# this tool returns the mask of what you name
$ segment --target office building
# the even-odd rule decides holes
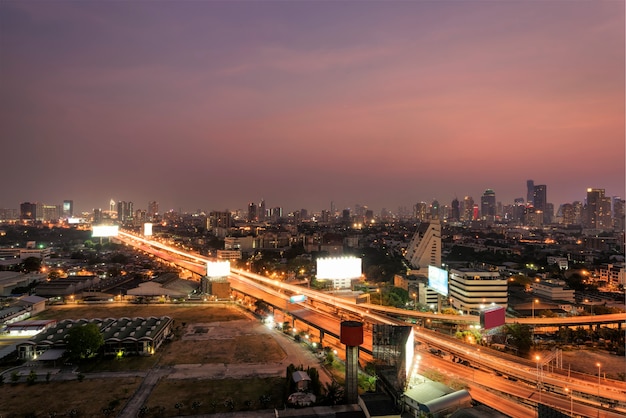
[[[460,268],[449,270],[449,297],[454,308],[461,310],[465,313],[478,313],[480,310],[493,304],[506,307],[508,303],[508,295],[507,291],[508,287],[507,279],[501,276],[499,271],[495,271],[483,269]]]

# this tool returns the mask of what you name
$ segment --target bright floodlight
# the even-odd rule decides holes
[[[338,258],[317,258],[317,278],[322,280],[327,279],[351,279],[360,277],[362,273],[362,259],[355,257],[342,257]]]
[[[143,231],[144,236],[149,237],[147,236],[152,236],[152,230],[153,224],[151,223],[144,223],[144,233]]]
[[[210,262],[212,261],[207,262],[207,277],[224,277],[230,275],[230,262],[226,260],[227,261],[218,261]]]
[[[118,236],[119,226],[115,225],[93,225],[92,228],[92,237],[109,237]]]

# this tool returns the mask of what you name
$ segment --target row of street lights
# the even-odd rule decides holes
[[[541,393],[542,391],[540,378],[542,377],[543,372],[543,368],[541,365],[541,376],[539,366],[541,358],[539,355],[536,355],[535,358],[537,366],[537,386],[539,393],[539,403],[541,403]],[[569,394],[570,398],[570,416],[574,417],[573,412],[573,390],[569,388],[565,388],[565,392]],[[598,398],[600,398],[601,374],[601,363],[597,362],[596,365],[598,368]]]

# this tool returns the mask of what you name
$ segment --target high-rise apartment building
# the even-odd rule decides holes
[[[474,202],[473,198],[470,196],[465,196],[463,202],[462,220],[469,222],[469,221],[473,220],[473,216]]]
[[[211,211],[207,220],[208,225],[208,229],[217,228],[231,228],[234,224],[232,217],[230,212],[226,211]]]
[[[103,221],[103,217],[102,210],[100,209],[94,209],[93,212],[93,218],[92,223],[96,225],[101,224]]]
[[[535,213],[541,211],[543,219],[542,220],[542,224],[549,224],[551,216],[547,216],[547,185],[535,185],[533,195],[533,206],[535,210]]]
[[[123,222],[132,221],[134,213],[133,212],[133,202],[119,201],[117,204],[117,216],[118,222],[123,223]]]
[[[271,209],[271,214],[270,214],[272,222],[278,222],[283,216],[283,211],[281,207],[275,207]],[[328,222],[328,220],[325,221]]]
[[[613,226],[615,231],[625,231],[625,200],[619,197],[613,197]]]
[[[433,200],[431,204],[430,211],[430,219],[441,219],[441,214],[440,212],[441,210],[439,202],[437,200]]]
[[[428,210],[428,205],[424,202],[419,202],[414,205],[413,216],[416,220],[420,221],[425,221],[427,220]]]
[[[488,223],[494,223],[496,216],[496,199],[495,192],[491,189],[487,189],[481,197],[481,219],[485,220]]]
[[[585,208],[585,227],[593,229],[608,230],[612,229],[611,202],[611,198],[605,196],[605,189],[599,189],[587,188],[587,200]]]
[[[148,204],[147,215],[150,220],[152,220],[158,215],[159,211],[159,207],[158,202],[154,201],[150,201]]]
[[[20,204],[20,220],[27,221],[35,221],[37,214],[37,203],[25,202]]]

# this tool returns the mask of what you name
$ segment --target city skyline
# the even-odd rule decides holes
[[[443,205],[470,195],[477,203],[486,189],[494,189],[498,203],[526,197],[526,180],[547,186],[547,200],[557,210],[560,204],[584,200],[587,188],[605,188],[607,196],[625,196],[624,73],[624,2],[295,2],[21,2],[0,2],[0,122],[4,155],[0,173],[6,180],[0,200],[0,207],[17,208],[20,202],[35,201],[53,204],[72,198],[78,212],[107,207],[109,199],[133,201],[139,209],[156,200],[162,210],[244,210],[247,202],[265,200],[268,207],[281,206],[287,211],[328,209],[332,200],[338,210],[361,203],[378,212],[437,200]]]

